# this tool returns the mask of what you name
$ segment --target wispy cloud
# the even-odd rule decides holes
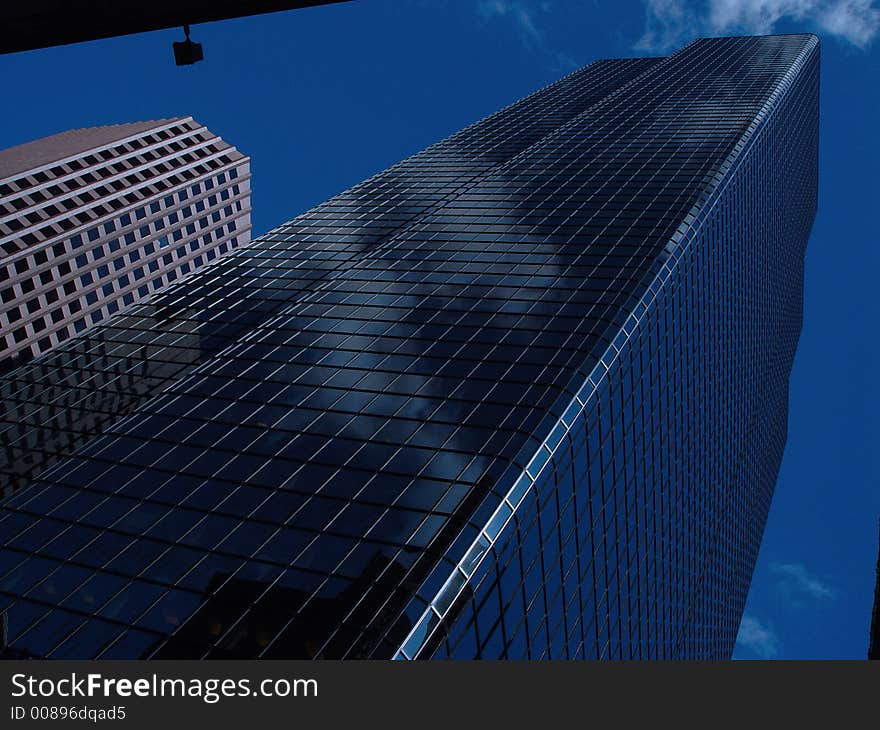
[[[844,38],[854,45],[860,48],[866,48],[880,32],[880,8],[876,7],[871,0],[841,0],[830,4],[823,10],[819,19],[821,28],[827,32]]]
[[[635,47],[642,50],[665,51],[695,37],[736,33],[765,34],[775,31],[779,23],[788,20],[801,23],[805,29],[815,30],[838,38],[858,48],[865,49],[880,32],[880,9],[874,0],[644,0],[646,12],[645,32]]]
[[[499,18],[504,18],[512,21],[517,28],[525,42],[530,45],[543,43],[544,37],[543,32],[539,30],[536,20],[536,13],[546,10],[546,4],[537,5],[533,3],[528,4],[519,0],[480,0],[477,6],[477,11],[484,19]]]
[[[555,50],[547,40],[543,25],[543,17],[554,10],[552,2],[530,2],[526,0],[479,0],[476,6],[477,12],[483,21],[499,20],[512,24],[524,46],[529,50],[543,54],[552,60],[554,71],[571,71],[580,65],[566,53]]]
[[[780,651],[780,641],[773,630],[753,616],[745,615],[741,621],[736,641],[736,646],[746,649],[763,659],[770,659],[778,655]]]
[[[769,567],[771,573],[777,577],[777,589],[788,602],[795,608],[801,608],[806,601],[822,601],[833,599],[836,595],[835,590],[808,573],[807,569],[802,564],[788,564],[771,563]]]
[[[697,30],[701,23],[696,23],[696,13],[691,12],[684,0],[645,0],[646,10],[645,30],[643,35],[635,45],[638,50],[657,51],[664,51],[678,45],[689,38],[701,35],[701,31]]]

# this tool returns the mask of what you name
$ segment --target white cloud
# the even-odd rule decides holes
[[[770,34],[781,19],[789,17],[795,20],[803,20],[812,12],[817,4],[817,0],[713,0],[709,5],[708,21],[711,28],[720,33],[734,29],[741,29],[750,34]]]
[[[834,590],[809,574],[805,567],[800,564],[786,564],[772,563],[769,567],[771,572],[778,577],[777,589],[796,607],[802,607],[804,599],[825,600],[834,598],[836,594]]]
[[[864,50],[880,32],[880,11],[875,0],[645,0],[646,16],[645,32],[635,47],[645,50],[665,51],[696,37],[739,33],[752,34],[765,34],[774,32],[781,21],[789,20],[802,24],[805,30],[815,30],[838,38]]]
[[[684,40],[700,34],[691,28],[696,24],[689,11],[685,0],[646,0],[646,27],[643,37],[635,44],[638,50],[663,51],[678,45]]]
[[[770,659],[778,655],[780,650],[780,642],[773,630],[754,617],[746,615],[742,619],[736,641],[737,646],[745,648],[763,659]]]
[[[834,3],[829,3],[819,16],[820,27],[828,32],[845,38],[854,45],[860,48],[865,48],[871,43],[880,31],[880,10],[874,4],[872,0],[841,0]]]

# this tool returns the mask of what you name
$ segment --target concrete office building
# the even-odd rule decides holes
[[[250,183],[249,158],[189,117],[72,130],[0,151],[0,368],[7,370],[49,349],[227,252],[250,242]]]

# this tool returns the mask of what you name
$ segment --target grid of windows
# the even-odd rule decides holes
[[[601,61],[583,69],[444,140],[293,220],[210,269],[190,276],[185,287],[177,287],[148,306],[134,307],[105,327],[96,327],[87,338],[74,338],[61,349],[0,380],[0,393],[7,407],[0,423],[0,492],[16,489],[46,466],[88,440],[147,398],[209,359],[333,275],[334,270],[404,226],[484,172],[505,161],[655,63],[655,59]]]
[[[231,249],[250,241],[249,160],[190,118],[79,130],[40,140],[0,153],[0,177],[5,167],[20,168],[19,162],[36,156],[38,167],[5,175],[0,202],[0,328],[2,368],[8,370],[110,316]]]
[[[732,651],[785,441],[788,376],[801,325],[803,253],[816,207],[818,104],[818,42],[799,37],[782,40],[774,55],[787,59],[775,90],[757,112],[735,155],[724,160],[717,184],[661,253],[646,290],[615,330],[617,334],[537,452],[525,451],[528,464],[463,556],[404,643],[397,657],[570,658],[724,658]],[[743,62],[734,57],[712,65],[719,78],[732,78],[730,66]],[[736,40],[741,49],[769,56],[753,39]]]
[[[23,426],[5,428],[9,454],[28,437],[40,444],[29,483],[0,506],[0,603],[10,655],[63,657],[718,656],[728,650],[745,594],[784,439],[786,380],[800,322],[800,266],[815,204],[817,43],[813,36],[700,40],[666,59],[599,62],[579,71],[304,214],[176,286],[10,375],[2,383],[5,398],[24,415]],[[56,408],[68,398],[85,406],[65,423]],[[95,387],[79,385],[85,371]]]
[[[433,602],[423,627],[408,637],[410,654],[443,657],[590,659],[726,658],[732,652],[785,442],[788,378],[801,325],[803,252],[815,208],[818,60],[814,58],[757,129],[695,220],[676,241],[657,276],[558,423],[555,429]],[[447,606],[447,625],[431,642],[428,630]]]

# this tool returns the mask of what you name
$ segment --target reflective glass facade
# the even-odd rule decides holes
[[[785,439],[788,375],[800,328],[803,254],[816,206],[819,48],[814,35],[698,40],[668,58],[596,62],[341,194],[2,379],[4,403],[22,413],[32,442],[33,476],[0,507],[0,604],[7,655],[66,657],[552,657],[725,657],[732,649]],[[64,420],[44,417],[71,401]]]

